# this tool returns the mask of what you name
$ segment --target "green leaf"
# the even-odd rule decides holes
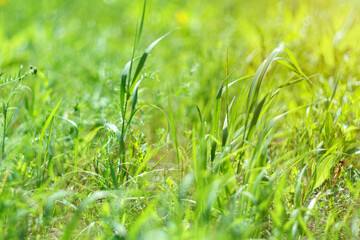
[[[132,104],[132,108],[131,112],[132,114],[135,110],[138,98],[138,88],[141,82],[142,81],[138,81],[136,84],[132,95],[133,95]]]
[[[140,59],[133,78],[131,84],[132,85],[136,82],[139,76],[139,75],[143,68],[149,54],[154,47],[163,39],[169,35],[173,32],[177,30],[178,29],[175,29],[165,34],[159,38],[149,45],[147,49],[145,51]]]
[[[269,69],[271,64],[275,59],[278,54],[282,51],[282,47],[281,46],[277,48],[273,50],[273,51],[270,55],[261,65],[256,72],[251,85],[247,100],[247,105],[246,110],[247,108],[247,114],[250,114],[254,105],[256,104],[261,85],[265,77],[265,76]]]
[[[297,208],[301,207],[301,188],[302,178],[304,174],[306,169],[307,169],[308,165],[305,165],[305,166],[300,173],[297,178],[297,183],[295,191],[295,208]]]
[[[326,114],[325,127],[325,132],[324,130],[326,138],[329,139],[331,138],[331,135],[334,131],[334,121],[331,114],[329,112]]]
[[[261,65],[257,70],[252,81],[250,89],[248,95],[246,105],[245,129],[244,132],[242,144],[243,144],[246,138],[245,134],[247,130],[248,121],[249,121],[250,114],[253,110],[254,106],[256,106],[260,89],[261,86],[266,74],[268,71],[272,62],[276,59],[277,55],[282,51],[283,48],[284,47],[280,46],[273,50],[273,51],[270,55]],[[255,118],[252,119],[255,120]],[[264,104],[263,102],[262,105]]]
[[[223,126],[222,144],[223,148],[226,144],[226,143],[228,136],[228,117],[226,114]]]
[[[320,186],[329,176],[331,167],[332,167],[334,157],[331,155],[330,155],[321,160],[321,161],[318,165],[315,171],[315,182],[313,188],[313,190]]]
[[[125,151],[125,144],[122,136],[119,130],[116,126],[117,125],[115,125],[111,123],[106,123],[105,126],[105,128],[113,132],[117,138],[120,148],[120,153],[124,153]]]
[[[303,77],[307,77],[306,76],[302,71],[300,68],[300,67],[296,59],[293,54],[288,48],[284,48],[284,49],[289,57],[291,61],[296,68],[297,72],[301,74]]]
[[[120,86],[120,106],[121,114],[124,115],[125,113],[125,94],[129,94],[126,91],[126,81],[128,77],[131,63],[133,61],[129,61],[124,67],[122,74]]]
[[[261,101],[258,105],[254,112],[251,122],[249,126],[248,132],[246,138],[246,140],[249,140],[252,135],[252,134],[257,123],[262,109],[268,95],[268,93]]]
[[[40,136],[41,141],[44,138],[46,130],[47,129],[55,114],[62,101],[61,99],[58,104],[56,106],[52,111],[45,124],[42,130],[42,132]]]
[[[289,60],[282,57],[277,57],[275,60],[279,63],[292,71],[296,72],[296,73],[298,72],[296,68],[296,66],[294,66],[294,64],[290,61]]]
[[[221,86],[222,86],[222,89],[219,89],[218,93],[217,94],[217,99],[219,95],[220,92],[223,95],[226,90],[226,88],[228,88],[237,83],[238,82],[245,80],[249,78],[254,77],[254,75],[246,75],[248,76],[244,76],[234,80],[230,83],[224,86],[223,86],[225,82],[228,78],[225,79]]]
[[[79,130],[77,124],[73,121],[69,119],[56,115],[56,117],[62,120],[63,120],[71,125],[75,128],[76,132],[76,136],[78,136]]]
[[[144,23],[146,8],[146,0],[144,0],[143,6],[142,15],[139,28],[137,36],[137,44],[139,43],[142,33]]]
[[[85,140],[85,144],[87,144],[93,140],[96,135],[99,131],[100,130],[104,128],[105,127],[101,126],[99,127],[98,127],[93,130],[86,135]]]
[[[202,124],[203,122],[203,118],[201,112],[201,111],[198,105],[196,104],[197,111],[199,116],[200,121],[201,121]]]

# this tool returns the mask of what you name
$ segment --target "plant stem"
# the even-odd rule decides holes
[[[3,126],[3,131],[2,146],[2,159],[5,159],[5,146],[6,130],[7,114],[7,109],[8,111],[7,104],[8,103],[4,104],[4,111]]]

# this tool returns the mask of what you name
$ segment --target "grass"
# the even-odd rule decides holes
[[[157,0],[145,1],[30,1],[0,0],[0,96],[2,103],[1,119],[0,200],[0,239],[283,239],[359,239],[360,174],[359,169],[360,97],[359,82],[359,18],[356,13],[360,6],[356,1],[260,1],[171,1]]]

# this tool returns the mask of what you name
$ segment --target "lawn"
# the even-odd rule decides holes
[[[256,1],[234,0],[86,0],[0,0],[0,239],[328,239],[360,239],[360,233],[360,26],[360,2],[356,0],[260,0]]]

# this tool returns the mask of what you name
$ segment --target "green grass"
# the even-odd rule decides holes
[[[152,0],[144,1],[90,0],[86,1],[54,0],[28,1],[0,0],[0,98],[2,102],[0,116],[0,239],[336,239],[359,239],[360,169],[360,131],[359,46],[360,32],[359,3],[354,0],[312,1],[272,0],[248,1]]]

